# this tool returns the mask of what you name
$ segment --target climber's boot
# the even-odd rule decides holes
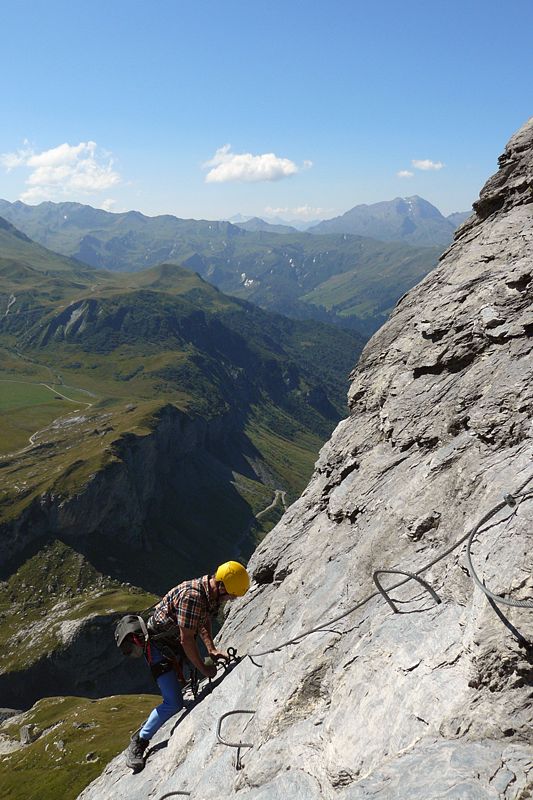
[[[139,734],[137,731],[132,737],[126,752],[126,765],[135,772],[141,771],[145,765],[144,753],[150,741],[140,738]]]

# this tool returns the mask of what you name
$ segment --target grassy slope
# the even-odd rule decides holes
[[[60,272],[72,275],[73,273],[88,277],[92,270],[84,263],[75,262],[70,258],[52,251],[31,240],[0,216],[0,252],[2,260],[8,266],[14,262],[18,265],[22,264],[31,270]]]
[[[0,753],[5,742],[18,745],[22,725],[33,725],[39,738],[30,744],[0,755],[0,796],[8,800],[51,800],[59,795],[67,799],[76,797],[82,789],[98,776],[105,765],[126,746],[130,735],[154,704],[154,695],[130,695],[92,700],[76,697],[46,697],[21,716],[6,720],[0,727]],[[129,586],[125,586],[98,573],[83,556],[61,542],[52,540],[30,559],[7,581],[0,585],[0,671],[23,671],[47,653],[52,653],[62,646],[61,625],[69,621],[87,619],[107,613],[139,611],[151,605],[158,598]]]
[[[36,741],[0,757],[0,796],[5,800],[57,800],[58,796],[66,800],[74,800],[82,790],[100,774],[107,763],[125,747],[133,730],[154,705],[154,697],[149,695],[134,695],[126,697],[109,697],[97,700],[91,700],[75,697],[54,697],[42,699],[29,711],[15,719],[7,720],[0,726],[0,736],[12,742],[19,742],[19,730],[24,725],[34,725],[36,732],[41,732]]]
[[[384,321],[393,308],[398,298],[427,274],[428,258],[426,252],[405,247],[402,253],[383,250],[376,262],[376,269],[370,269],[370,263],[364,268],[335,275],[318,285],[301,298],[306,302],[323,307],[346,319],[354,316],[363,320],[374,319]],[[432,248],[432,259],[434,264],[438,255],[438,249]]]
[[[5,522],[17,518],[33,499],[47,492],[60,492],[66,498],[79,491],[92,474],[117,459],[111,444],[132,431],[141,436],[150,433],[149,422],[150,416],[160,405],[153,402],[130,411],[124,406],[113,406],[113,412],[100,410],[82,414],[71,411],[61,418],[64,424],[42,429],[36,441],[35,447],[10,457],[5,457],[0,466],[2,481],[0,492],[0,521]],[[19,413],[14,418],[19,419]]]
[[[289,363],[304,365],[295,379],[292,413],[300,417],[302,430],[315,435],[308,461],[312,461],[319,443],[316,434],[327,435],[327,422],[297,399],[313,384],[318,367],[323,373],[325,386],[340,411],[344,391],[338,388],[338,374],[354,361],[358,343],[348,335],[308,323],[295,324],[281,318],[273,318],[252,307],[243,307],[191,273],[174,266],[164,266],[143,273],[113,276],[95,271],[85,292],[57,279],[56,296],[34,296],[33,281],[19,289],[19,309],[3,320],[8,332],[2,337],[4,358],[0,372],[0,412],[9,406],[9,435],[3,443],[4,452],[25,444],[31,428],[32,408],[36,410],[34,430],[62,414],[74,414],[77,408],[90,418],[104,407],[113,418],[109,424],[119,436],[129,427],[135,429],[138,415],[126,414],[123,403],[171,402],[184,409],[194,408],[204,414],[216,414],[234,400],[234,369],[243,374],[260,373],[258,381],[246,379],[255,390],[255,401],[261,403],[261,380],[269,382],[268,371],[277,370],[281,381]],[[106,323],[77,338],[64,335],[65,325],[57,323],[62,314],[70,315],[67,304],[87,298],[96,304]],[[37,323],[24,315],[25,293],[31,293],[33,306],[38,308]],[[88,461],[101,455],[102,448],[83,439]],[[44,383],[76,402],[70,403],[43,386],[24,386],[27,379]],[[10,280],[0,273],[0,287],[7,296]],[[300,476],[287,487],[297,494],[303,483]],[[221,363],[233,361],[235,366],[222,370]],[[23,352],[16,349],[16,340],[26,344]],[[117,331],[115,321],[119,313],[123,318]],[[286,437],[282,436],[279,443],[283,451]],[[142,407],[141,418],[151,409]],[[349,347],[355,355],[345,357]],[[151,328],[155,316],[159,324]],[[276,437],[275,426],[269,434]]]
[[[52,540],[46,544],[32,557],[27,559],[9,579],[0,584],[0,672],[21,671],[29,667],[45,655],[52,653],[62,646],[61,625],[65,622],[85,619],[107,613],[140,611],[152,605],[159,598],[134,587],[129,587],[100,574],[82,555],[60,541]]]
[[[0,426],[2,430],[2,439],[0,443],[0,454],[8,453],[21,448],[28,444],[29,437],[36,429],[45,427],[53,419],[61,414],[65,414],[76,405],[72,406],[58,395],[51,389],[41,384],[4,380],[0,379]]]

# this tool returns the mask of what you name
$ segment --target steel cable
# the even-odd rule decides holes
[[[472,562],[471,552],[471,548],[473,540],[478,531],[479,525],[470,533],[467,541],[466,554],[467,561],[471,576],[476,585],[480,588],[485,595],[493,600],[497,603],[512,607],[526,608],[533,609],[533,601],[529,600],[512,600],[496,594],[486,587],[477,574]],[[518,497],[522,497],[521,503],[528,496],[532,496],[531,494],[519,495],[512,495],[514,500]],[[517,508],[513,513],[515,513],[519,506]]]
[[[408,576],[387,589],[387,593],[400,587],[429,569],[449,555],[462,544],[467,541],[466,555],[471,575],[474,581],[487,596],[496,602],[515,607],[533,608],[533,601],[512,601],[495,594],[488,589],[480,580],[476,573],[472,563],[470,550],[473,539],[483,525],[505,507],[513,506],[517,499],[521,498],[520,502],[510,516],[515,514],[521,502],[528,497],[532,497],[533,493],[526,493],[522,495],[523,490],[533,479],[532,473],[517,489],[514,493],[505,495],[504,500],[492,507],[470,531],[459,539],[438,556],[413,573],[406,573]],[[314,633],[320,632],[351,614],[382,593],[382,591],[375,591],[339,615],[303,632],[292,638],[270,649],[261,652],[248,654],[248,658],[258,667],[252,659],[274,653],[292,644],[296,644],[303,638]],[[218,741],[231,747],[239,747],[239,754],[241,747],[252,747],[253,745],[245,743],[228,743],[221,739],[220,731],[222,722],[226,717],[236,713],[256,713],[252,711],[234,711],[224,714],[219,720],[217,731],[217,737]],[[174,791],[161,796],[159,800],[175,796],[190,796],[190,792],[180,791]],[[388,572],[388,570],[378,570],[377,573]]]
[[[326,626],[330,626],[353,613],[374,598],[381,595],[377,590],[364,598],[341,614],[312,628],[305,630],[296,636],[274,647],[264,651],[247,654],[254,664],[253,659],[271,654],[299,641],[306,636],[322,631]],[[474,527],[438,556],[413,573],[416,577],[426,571],[453,552],[458,547],[466,541],[471,540],[483,525],[504,508],[509,506],[508,499],[504,499],[489,510]],[[469,559],[469,565],[472,571],[472,576],[477,584],[486,594],[497,602],[511,603],[509,601],[505,601],[497,595],[490,593],[477,577]],[[533,479],[532,473],[516,490],[513,494],[504,496],[507,498],[511,497],[515,499],[520,497],[523,490]],[[413,578],[407,577],[386,589],[389,592],[409,582]],[[513,601],[519,604],[527,601]],[[470,554],[467,547],[467,559]],[[533,603],[524,607],[533,607]]]

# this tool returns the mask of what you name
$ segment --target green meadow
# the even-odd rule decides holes
[[[131,734],[154,705],[154,695],[132,695],[93,700],[76,697],[51,697],[42,699],[29,711],[13,720],[8,720],[0,725],[0,735],[9,743],[19,743],[20,729],[23,725],[33,725],[37,740],[0,756],[0,796],[5,800],[57,800],[58,796],[65,800],[74,800],[83,789],[100,774],[107,763],[126,747]]]
[[[0,379],[0,453],[7,453],[25,447],[29,442],[29,437],[37,431],[49,425],[53,420],[78,408],[77,400],[70,401],[65,399],[58,394],[53,389],[40,384]]]

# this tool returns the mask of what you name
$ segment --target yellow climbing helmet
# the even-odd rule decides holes
[[[250,584],[250,579],[247,570],[239,562],[233,561],[228,561],[219,566],[215,574],[215,580],[223,583],[226,590],[230,595],[242,596],[248,591]]]

